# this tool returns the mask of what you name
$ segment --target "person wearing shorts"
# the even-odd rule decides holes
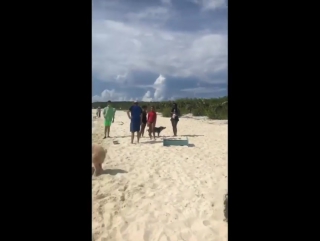
[[[130,124],[131,140],[131,144],[133,144],[134,138],[134,134],[136,131],[137,135],[137,143],[139,143],[140,135],[140,130],[142,119],[142,110],[137,101],[134,101],[134,103],[129,109],[127,112],[127,115],[130,120],[131,120]]]
[[[152,138],[151,132],[153,134],[153,138],[155,141],[155,127],[157,115],[155,110],[154,106],[151,106],[151,110],[148,113],[147,122],[149,129],[149,136],[151,140]]]
[[[104,108],[103,113],[104,118],[105,134],[103,138],[104,140],[107,136],[109,139],[110,135],[110,131],[111,123],[115,122],[114,121],[115,113],[115,107],[114,109],[111,105],[111,101],[109,99],[107,107]]]

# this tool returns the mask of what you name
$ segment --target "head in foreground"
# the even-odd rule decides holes
[[[106,150],[101,146],[97,144],[93,144],[92,147],[92,164],[95,170],[94,175],[97,176],[101,174],[103,170],[102,168],[102,164],[104,161],[106,156],[107,150]]]

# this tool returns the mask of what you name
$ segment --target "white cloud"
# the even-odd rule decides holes
[[[158,78],[155,81],[153,85],[154,90],[153,98],[151,92],[148,90],[144,95],[142,98],[142,101],[159,101],[163,100],[166,96],[166,78],[160,74]]]
[[[110,90],[106,89],[102,91],[101,95],[96,95],[92,97],[92,102],[105,102],[109,100],[114,101],[123,101],[128,99],[125,93],[116,92],[114,89]]]
[[[142,98],[142,101],[148,102],[152,100],[151,94],[152,93],[148,90]]]
[[[202,6],[203,10],[212,10],[223,7],[227,7],[227,1],[225,0],[190,0],[193,2]]]
[[[154,93],[154,100],[160,101],[164,99],[165,95],[166,85],[165,80],[167,79],[160,74],[159,76],[154,83],[155,92]]]
[[[94,77],[103,81],[110,82],[115,81],[117,82],[126,80],[129,83],[133,81],[130,74],[134,71],[145,71],[153,73],[162,73],[166,76],[181,77],[205,77],[220,71],[227,69],[227,34],[214,34],[209,31],[191,32],[175,32],[162,29],[158,25],[149,24],[147,27],[144,16],[154,16],[154,18],[167,18],[169,13],[159,9],[152,12],[149,8],[145,14],[138,13],[137,16],[129,15],[131,18],[137,20],[126,23],[109,20],[93,20],[92,31],[92,69]],[[119,77],[124,75],[124,79]]]

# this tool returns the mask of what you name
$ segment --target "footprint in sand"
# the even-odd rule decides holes
[[[210,224],[211,223],[207,220],[204,220],[203,223],[204,226],[209,226]]]

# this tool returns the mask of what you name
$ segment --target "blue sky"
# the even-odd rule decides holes
[[[130,100],[156,101],[188,97],[197,97],[206,98],[223,96],[227,95],[228,41],[227,21],[228,11],[226,0],[92,0],[92,91],[92,101],[111,101]]]

